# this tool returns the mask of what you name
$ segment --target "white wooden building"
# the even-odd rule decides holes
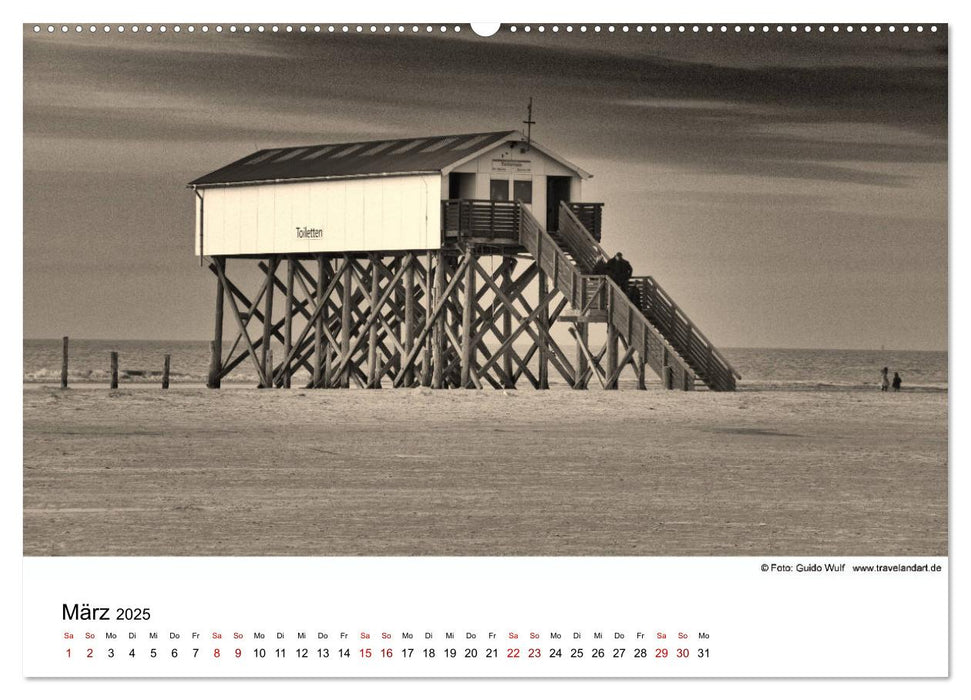
[[[592,175],[517,130],[482,133],[268,149],[263,149],[189,183],[196,196],[195,254],[213,256],[435,250],[444,246],[446,201],[522,202],[550,231],[555,230],[560,202],[581,202],[582,181]]]

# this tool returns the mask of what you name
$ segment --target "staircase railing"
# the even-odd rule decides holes
[[[631,278],[631,285],[639,297],[640,307],[648,319],[678,347],[682,348],[682,353],[700,375],[703,375],[709,385],[713,382],[720,384],[719,388],[734,388],[736,379],[742,379],[740,375],[665,291],[651,276]]]
[[[593,238],[578,218],[566,203],[561,202],[559,216],[559,227],[558,234],[574,258],[577,264],[585,273],[591,274],[597,262],[607,260],[608,256],[597,240]]]
[[[740,375],[652,277],[635,277],[630,283],[640,311],[691,367],[694,372],[711,388],[719,390],[735,390],[735,378],[741,379]],[[608,255],[600,245],[590,234],[566,203],[561,203],[559,236],[581,268],[590,273],[597,261],[607,259]]]
[[[584,302],[593,302],[607,312],[607,320],[625,339],[662,379],[670,371],[672,388],[691,389],[694,379],[691,369],[665,338],[650,323],[615,282],[604,276],[597,276],[602,284],[593,299],[588,298],[589,279],[567,255],[527,209],[521,207],[520,222],[520,243],[534,258],[539,268],[547,275],[554,286],[567,297],[575,308],[584,309]]]

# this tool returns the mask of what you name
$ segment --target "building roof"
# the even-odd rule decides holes
[[[500,131],[428,137],[276,148],[259,150],[191,182],[189,186],[201,186],[344,178],[406,174],[445,172],[505,142],[526,140],[520,131]],[[591,176],[532,140],[531,145],[585,177]]]

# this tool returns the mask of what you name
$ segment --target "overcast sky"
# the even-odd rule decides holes
[[[947,344],[947,52],[945,32],[733,35],[537,34],[414,36],[95,34],[38,36],[24,29],[24,331],[26,337],[205,339],[211,337],[214,278],[192,255],[193,203],[186,182],[259,148],[519,128],[529,95],[534,97],[535,138],[595,175],[584,186],[584,200],[605,202],[604,246],[624,251],[638,274],[653,274],[717,344],[724,346],[945,349]]]

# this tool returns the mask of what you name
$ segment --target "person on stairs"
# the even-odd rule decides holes
[[[632,291],[629,284],[633,269],[629,262],[625,260],[621,252],[617,252],[613,258],[606,263],[607,275],[637,304],[637,300],[632,295]]]

